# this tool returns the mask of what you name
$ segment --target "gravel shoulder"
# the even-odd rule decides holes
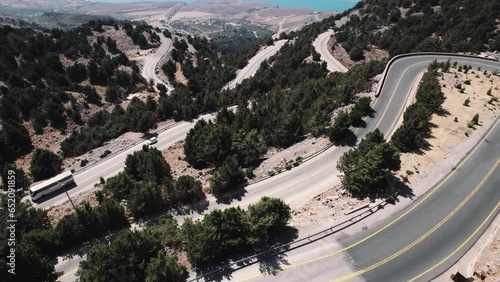
[[[477,280],[488,282],[496,282],[500,281],[500,216],[497,215],[496,217],[480,238],[462,258],[453,266],[445,272],[433,280],[433,282],[446,281],[453,274],[459,272],[466,277],[472,277]],[[484,280],[481,280],[481,275],[484,275]]]

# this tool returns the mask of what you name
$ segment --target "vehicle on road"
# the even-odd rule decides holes
[[[42,197],[52,193],[63,188],[69,184],[74,183],[73,175],[70,171],[66,171],[47,180],[41,183],[37,184],[30,188],[30,195],[32,200],[36,200]]]
[[[151,145],[157,143],[158,141],[157,137],[152,137],[147,140],[148,145]]]

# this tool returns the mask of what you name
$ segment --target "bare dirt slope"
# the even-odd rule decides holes
[[[496,223],[492,223],[491,229],[492,233],[483,235],[483,236],[487,236],[486,243],[483,247],[482,251],[478,255],[473,263],[473,271],[481,277],[483,274],[485,278],[483,281],[494,282],[500,281],[500,217],[497,216]]]
[[[171,168],[171,172],[174,179],[176,179],[183,175],[189,175],[200,181],[202,184],[202,188],[205,193],[210,193],[209,181],[211,168],[199,170],[192,167],[188,162],[184,160],[184,145],[185,141],[183,140],[175,143],[167,149],[162,152],[162,153],[166,160],[169,164]]]
[[[484,121],[495,119],[499,113],[499,102],[490,104],[488,103],[492,97],[486,94],[491,87],[492,89],[492,95],[500,96],[500,89],[497,88],[500,83],[500,77],[489,74],[485,75],[480,71],[470,71],[466,74],[457,70],[452,68],[450,73],[444,73],[440,79],[443,91],[446,97],[443,107],[444,111],[440,114],[433,114],[431,121],[433,125],[431,136],[428,140],[428,144],[421,150],[415,153],[406,153],[401,155],[402,165],[400,171],[395,173],[401,177],[406,176],[410,183],[417,182],[426,177],[426,173],[432,169],[438,161],[449,158],[451,154],[455,154],[457,146],[467,141],[467,135],[471,136],[475,134],[476,129],[482,125]],[[479,125],[474,128],[468,128],[467,121],[471,120],[475,114],[479,114]],[[457,87],[460,83],[464,89],[463,94]],[[470,99],[468,106],[464,106],[465,99]],[[470,79],[470,86],[463,83]]]
[[[48,125],[42,134],[36,134],[29,121],[24,124],[28,131],[33,144],[35,148],[46,149],[55,152],[59,152],[61,143],[75,131],[80,129],[81,125],[76,124],[71,118],[67,117],[66,121],[68,125],[66,129],[62,132]],[[127,54],[130,59],[143,59],[154,55],[151,50],[141,50],[139,46],[134,44],[132,40],[126,33],[122,27],[116,29],[112,26],[103,26],[103,32],[86,37],[92,45],[97,41],[97,37],[101,36],[115,40],[117,44],[117,48]],[[89,104],[85,102],[85,95],[81,93],[67,91],[76,101],[75,105],[79,112],[84,123],[85,123],[97,112],[101,110],[106,110],[111,112],[115,105],[104,100],[104,95],[107,89],[107,86],[91,85],[87,79],[79,84],[83,86],[91,86],[95,88],[97,93],[102,99],[102,105]],[[129,133],[109,142],[101,148],[76,158],[69,158],[64,161],[64,168],[79,170],[81,160],[87,160],[91,163],[100,159],[100,155],[107,150],[114,152],[130,143],[138,138],[136,133]],[[70,66],[76,63],[87,65],[90,59],[86,58],[79,58],[76,60],[71,60],[61,54],[59,57],[61,62],[65,67]],[[150,93],[146,91],[146,87],[141,84],[134,88],[127,90],[144,100]],[[26,171],[29,171],[31,158],[31,154],[27,154],[16,161],[16,165]],[[125,110],[130,102],[124,99],[120,104]],[[131,73],[132,71],[130,67],[121,67],[121,70]],[[108,52],[106,44],[102,45],[109,56],[117,56]],[[63,106],[67,109],[71,108],[71,103],[67,103]],[[150,35],[146,33],[148,39]]]

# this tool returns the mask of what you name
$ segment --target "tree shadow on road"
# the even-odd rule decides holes
[[[210,267],[206,267],[198,268],[196,270],[196,275],[198,276],[202,276],[203,278],[204,279],[200,281],[215,281],[232,280],[232,273],[236,270],[231,267],[225,267],[214,266]]]
[[[203,194],[196,198],[193,198],[191,202],[180,205],[174,208],[173,211],[178,215],[190,215],[196,213],[201,214],[206,211],[207,211],[209,206],[209,202],[207,199],[205,194]]]
[[[267,249],[271,251],[265,253],[257,257],[259,265],[259,271],[264,274],[271,275],[277,275],[282,270],[282,265],[289,265],[286,252],[291,248],[288,245],[278,249],[274,250],[273,249],[285,244],[291,243],[298,238],[298,230],[291,227],[287,227],[287,228],[274,236],[278,239],[275,239],[272,243]]]
[[[253,251],[232,259],[232,261],[226,260],[215,266],[201,267],[196,269],[197,276],[203,276],[205,281],[213,281],[232,280],[232,274],[236,271],[252,265],[258,264],[259,273],[277,275],[282,269],[282,265],[288,265],[287,256],[286,252],[289,250],[289,246],[278,247],[292,242],[298,238],[298,230],[292,227],[287,227],[278,233],[275,233],[268,243]],[[261,254],[248,259],[243,259],[255,254],[256,253],[260,253]]]
[[[248,187],[248,182],[243,184],[239,185],[231,190],[230,192],[219,195],[216,196],[216,202],[219,204],[231,204],[234,200],[241,201],[243,198],[248,192],[246,189],[247,185]]]
[[[345,146],[352,147],[356,146],[357,142],[357,137],[354,133],[353,131],[350,131],[348,135],[344,138],[341,140],[334,141],[333,144],[337,146]]]
[[[72,259],[75,257],[82,257],[87,254],[88,254],[91,248],[98,244],[108,244],[115,239],[115,238],[121,231],[119,230],[105,236],[100,237],[95,239],[89,240],[77,245],[78,246],[73,246],[68,249],[60,255],[58,255],[64,259],[62,260]]]

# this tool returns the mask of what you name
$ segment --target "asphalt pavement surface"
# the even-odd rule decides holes
[[[327,69],[331,72],[346,72],[349,70],[344,66],[337,60],[333,56],[328,49],[328,45],[327,44],[329,40],[334,33],[334,30],[329,30],[319,35],[313,43],[314,48],[320,55],[321,59],[327,63]]]
[[[225,88],[229,89],[233,89],[240,83],[244,80],[255,75],[255,74],[265,60],[268,59],[277,53],[281,48],[289,40],[279,40],[275,41],[273,45],[269,46],[262,50],[258,52],[255,56],[251,58],[246,66],[242,69],[238,71],[235,79],[227,84]]]
[[[172,48],[172,39],[166,38],[161,32],[159,34],[161,41],[161,45],[156,49],[154,53],[144,57],[143,60],[143,67],[141,73],[142,76],[148,80],[153,79],[155,85],[160,84],[164,84],[171,92],[173,89],[169,84],[165,84],[156,74],[156,69],[160,61]]]

